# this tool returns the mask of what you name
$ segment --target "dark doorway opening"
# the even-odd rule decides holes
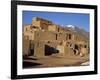
[[[34,54],[34,44],[30,44],[30,49],[29,56],[35,55]]]
[[[59,49],[58,51],[56,48],[46,45],[45,46],[45,56],[49,56],[50,55],[59,53]]]
[[[78,45],[75,44],[74,54],[77,55],[79,54],[79,50],[78,52],[79,48]]]
[[[78,49],[78,45],[75,44],[75,49],[79,50]]]

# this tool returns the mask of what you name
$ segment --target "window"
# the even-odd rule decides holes
[[[56,41],[57,39],[57,33],[56,35]]]
[[[59,29],[58,27],[58,31],[59,33]]]
[[[28,30],[26,27],[26,32]]]
[[[71,34],[69,34],[69,39],[71,39]]]
[[[85,44],[84,48],[88,47],[86,46]]]

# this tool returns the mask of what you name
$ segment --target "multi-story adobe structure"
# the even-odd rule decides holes
[[[50,21],[37,17],[35,17],[34,19],[33,17],[32,24],[26,25],[24,25],[23,30],[23,55],[26,56],[24,55],[28,56],[41,57],[53,55],[61,56],[64,57],[68,55],[81,55],[81,56],[85,55],[89,53],[89,45],[88,40],[87,40],[83,37],[77,34],[71,30],[68,29],[60,26],[61,25],[57,25]]]

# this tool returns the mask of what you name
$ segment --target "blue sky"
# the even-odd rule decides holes
[[[80,27],[84,29],[89,32],[89,25],[90,27],[89,20],[89,14],[77,13],[69,13],[55,12],[47,12],[33,11],[23,11],[23,24],[31,24],[32,22],[32,18],[38,16],[36,17],[40,17],[51,21],[56,24],[65,26],[66,25],[72,25]]]

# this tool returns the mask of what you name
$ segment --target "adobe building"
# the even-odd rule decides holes
[[[35,17],[34,19],[33,17],[32,24],[28,25],[24,25],[23,30],[23,55],[26,56],[42,57],[46,56],[55,55],[59,56],[58,55],[63,57],[69,55],[67,54],[74,55],[78,55],[83,56],[89,53],[89,46],[88,41],[81,36],[70,30],[62,27],[59,25],[53,23],[53,22],[37,17]]]

